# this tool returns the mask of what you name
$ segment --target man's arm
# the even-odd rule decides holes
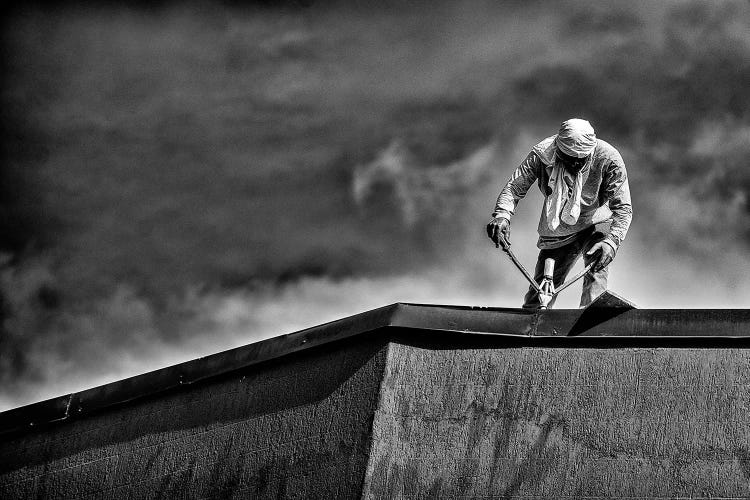
[[[595,271],[603,269],[614,259],[616,252],[626,235],[632,219],[632,208],[627,173],[623,162],[619,155],[608,166],[603,179],[603,194],[608,203],[613,215],[609,235],[603,240],[592,247],[586,254],[590,255],[601,252]]]
[[[537,172],[542,160],[532,151],[515,171],[498,196],[491,218],[487,226],[488,237],[498,246],[502,243],[504,248],[509,245],[510,220],[514,213],[517,204],[525,195],[538,176]]]
[[[613,217],[609,236],[604,241],[612,246],[615,253],[625,238],[632,220],[632,208],[630,192],[626,169],[623,161],[619,158],[611,162],[604,176],[604,184],[605,196],[608,200],[610,209],[612,211]]]
[[[528,190],[536,180],[538,176],[538,170],[542,160],[532,151],[513,173],[509,180],[501,191],[497,199],[495,207],[492,214],[492,218],[503,217],[511,220],[518,202],[527,194]]]

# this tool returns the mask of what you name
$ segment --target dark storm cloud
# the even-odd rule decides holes
[[[750,291],[733,267],[747,264],[750,131],[750,44],[746,2],[610,2],[506,3],[469,1],[366,5],[327,2],[241,7],[211,4],[149,8],[18,8],[4,26],[3,41],[1,215],[5,258],[0,274],[4,314],[0,379],[8,405],[24,402],[298,328],[396,300],[455,301],[515,304],[518,280],[508,272],[499,277],[487,272],[488,261],[499,267],[482,236],[482,226],[501,184],[535,141],[554,133],[561,119],[583,115],[593,122],[599,135],[620,149],[628,164],[637,219],[617,261],[627,275],[644,277],[619,283],[648,307],[675,303],[655,277],[675,271],[675,262],[714,262],[710,274],[694,273],[720,300]],[[538,206],[529,200],[513,225],[518,241],[532,245]],[[651,271],[637,273],[645,261]]]

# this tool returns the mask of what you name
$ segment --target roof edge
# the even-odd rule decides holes
[[[292,354],[359,335],[391,325],[392,316],[401,304],[395,303],[316,326],[249,344],[151,371],[113,382],[0,412],[0,435],[19,431],[41,425],[74,419],[108,407],[168,391]]]
[[[535,346],[542,337],[550,345],[570,345],[571,337],[599,338],[603,346],[608,340],[614,344],[626,338],[631,345],[635,339],[646,339],[649,346],[662,342],[674,347],[676,339],[690,339],[688,344],[705,347],[734,345],[746,347],[750,339],[750,309],[624,309],[610,308],[531,311],[522,309],[409,303],[399,302],[309,328],[275,337],[81,391],[0,412],[0,435],[32,429],[36,426],[75,419],[105,408],[192,384],[286,356],[374,331],[427,332],[452,335],[457,339],[494,338],[498,348],[523,341]]]

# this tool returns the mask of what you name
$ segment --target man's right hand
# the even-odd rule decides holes
[[[507,218],[501,217],[493,217],[488,224],[486,228],[488,237],[495,243],[497,249],[501,244],[505,248],[510,247],[510,222]]]

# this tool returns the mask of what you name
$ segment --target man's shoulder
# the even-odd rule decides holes
[[[610,161],[614,163],[619,166],[624,167],[624,161],[621,155],[617,149],[613,146],[607,142],[601,139],[597,138],[597,144],[595,154],[600,161]]]
[[[556,134],[552,136],[548,137],[538,143],[533,147],[531,152],[537,155],[544,165],[550,165],[554,163],[555,143]]]

